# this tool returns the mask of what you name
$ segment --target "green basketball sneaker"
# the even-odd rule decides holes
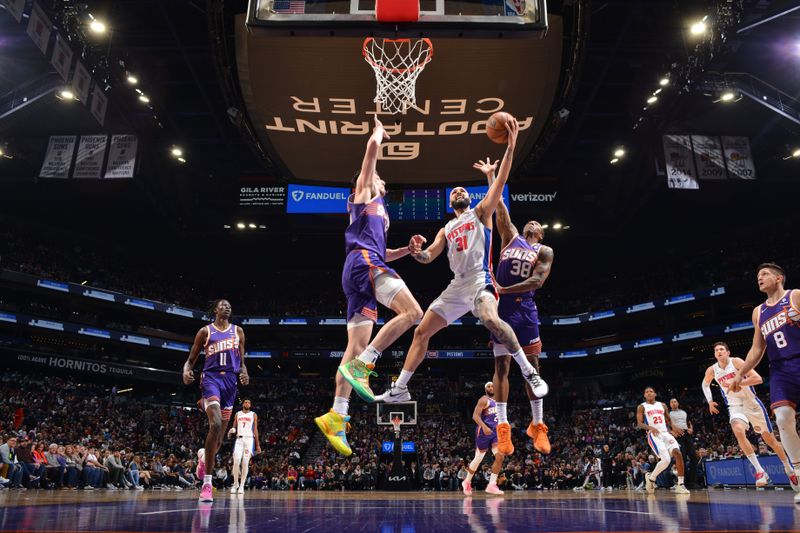
[[[342,415],[331,410],[331,411],[321,416],[314,419],[316,424],[337,452],[345,456],[351,456],[352,450],[347,440],[346,434],[349,424],[350,417]]]
[[[338,370],[355,391],[363,400],[371,403],[375,402],[375,396],[369,385],[369,377],[372,375],[377,377],[377,373],[373,371],[374,365],[367,364],[357,358],[350,361],[339,366]]]

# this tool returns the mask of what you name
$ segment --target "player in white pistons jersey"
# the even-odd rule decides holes
[[[653,451],[660,459],[652,471],[645,475],[646,487],[647,492],[651,493],[655,491],[657,476],[670,465],[672,459],[675,460],[678,477],[678,483],[674,488],[677,494],[690,494],[684,483],[684,464],[679,445],[669,427],[671,423],[667,406],[663,402],[656,402],[656,392],[651,386],[644,389],[644,402],[637,407],[637,427],[646,430],[648,443]]]
[[[258,419],[257,414],[251,410],[251,402],[248,398],[242,402],[242,410],[237,412],[233,420],[233,426],[229,432],[231,436],[235,435],[236,439],[233,455],[233,484],[230,490],[231,493],[243,494],[249,470],[249,461],[253,455],[261,453],[257,427]]]
[[[738,370],[744,366],[744,361],[737,357],[732,357],[727,342],[716,342],[714,346],[714,355],[717,362],[707,368],[701,385],[711,414],[719,414],[718,405],[713,399],[710,387],[713,378],[720,387],[723,398],[728,407],[730,423],[739,446],[756,471],[755,476],[756,486],[766,486],[769,482],[769,477],[760,464],[754,448],[745,434],[750,426],[779,457],[792,487],[796,491],[800,491],[800,484],[782,445],[775,437],[770,419],[765,407],[755,393],[754,386],[763,383],[762,377],[754,370],[749,371],[742,381],[740,389],[735,392],[730,389],[730,385]]]
[[[511,327],[498,316],[497,294],[492,281],[491,264],[491,240],[492,218],[510,173],[519,127],[515,119],[507,121],[508,143],[496,180],[489,188],[485,197],[471,210],[469,193],[462,187],[455,187],[450,193],[450,203],[457,217],[439,231],[433,243],[424,250],[415,250],[412,256],[421,263],[431,263],[447,246],[447,254],[454,277],[448,286],[428,308],[416,330],[400,376],[387,392],[376,397],[376,401],[393,402],[409,401],[411,397],[407,387],[409,379],[426,355],[430,338],[436,333],[470,311],[509,349],[521,367],[523,375],[539,397],[544,397],[548,391],[547,386],[527,359]],[[499,398],[496,406],[498,421],[497,431],[499,451],[507,456],[513,453],[510,426],[507,419],[507,398]]]

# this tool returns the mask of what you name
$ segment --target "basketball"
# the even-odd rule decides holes
[[[489,139],[498,144],[506,144],[508,137],[508,132],[505,125],[512,116],[508,113],[504,112],[496,112],[488,119],[487,123],[486,132]]]

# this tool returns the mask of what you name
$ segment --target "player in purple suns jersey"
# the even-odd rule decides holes
[[[498,178],[481,201],[471,210],[469,193],[462,187],[455,187],[450,193],[450,202],[456,216],[438,232],[432,244],[425,250],[411,254],[417,261],[424,264],[430,263],[446,249],[449,262],[454,278],[440,296],[431,303],[415,332],[399,378],[387,391],[375,399],[389,403],[409,401],[411,397],[407,387],[410,377],[425,358],[431,337],[468,312],[472,312],[490,332],[511,350],[521,367],[523,375],[541,398],[547,394],[547,386],[524,355],[512,328],[498,316],[497,294],[493,283],[491,265],[491,247],[492,219],[510,172],[519,129],[517,121],[513,118],[505,124],[508,131],[508,145],[499,169]],[[512,454],[511,429],[507,417],[507,391],[497,404],[498,424],[497,431],[499,451],[507,455]]]
[[[539,371],[539,356],[543,350],[539,330],[538,310],[534,299],[535,291],[542,287],[550,274],[554,258],[553,248],[540,243],[544,238],[544,230],[539,222],[533,220],[526,222],[521,235],[510,219],[509,211],[501,198],[496,211],[497,230],[501,238],[501,250],[495,277],[499,299],[498,316],[512,327],[528,361]],[[552,449],[547,435],[548,429],[543,419],[543,400],[535,394],[530,384],[526,381],[525,388],[532,410],[532,420],[525,433],[533,440],[535,450],[548,455]],[[510,363],[513,352],[492,334],[490,341],[494,350],[496,388],[498,400],[502,401],[508,397]],[[475,163],[474,167],[486,175],[489,185],[494,182],[497,163],[488,159]]]
[[[485,394],[478,401],[474,409],[472,418],[477,423],[475,442],[476,450],[474,458],[467,467],[467,476],[461,484],[465,496],[470,496],[472,492],[471,480],[480,466],[487,451],[491,449],[495,459],[492,467],[490,481],[484,492],[489,494],[502,495],[503,491],[497,486],[497,481],[505,456],[498,451],[498,443],[496,428],[498,423],[496,409],[496,403],[494,399],[494,383],[490,381],[484,385]]]
[[[232,310],[230,303],[223,298],[215,302],[211,311],[215,318],[214,322],[203,327],[197,332],[187,360],[183,368],[183,383],[188,385],[194,382],[193,369],[197,361],[201,350],[205,349],[205,359],[200,384],[202,395],[202,406],[207,415],[209,423],[209,430],[205,440],[204,455],[197,469],[203,480],[200,501],[213,501],[211,477],[215,464],[215,455],[221,446],[227,424],[230,418],[237,394],[237,375],[242,385],[249,385],[249,376],[244,362],[245,350],[245,336],[242,328],[230,322]]]
[[[355,183],[355,190],[348,200],[349,224],[345,232],[345,262],[342,274],[342,285],[347,301],[347,329],[348,343],[335,378],[335,395],[332,408],[328,413],[315,418],[315,423],[335,449],[347,457],[353,453],[346,437],[350,393],[353,389],[365,401],[372,402],[376,400],[368,382],[379,355],[422,317],[421,308],[399,275],[386,264],[419,250],[424,239],[420,236],[412,237],[408,246],[397,249],[387,249],[386,240],[389,224],[384,198],[387,188],[375,169],[381,143],[389,137],[376,115],[373,132],[368,141],[361,169]],[[377,303],[389,308],[397,314],[386,323],[370,342],[373,326],[378,316]]]
[[[757,281],[759,290],[767,295],[766,301],[753,309],[752,320],[755,328],[752,345],[742,366],[731,381],[729,388],[734,392],[741,390],[744,377],[758,365],[766,351],[770,366],[770,395],[771,407],[775,416],[782,443],[796,475],[800,478],[800,436],[797,429],[796,414],[797,406],[800,401],[800,290],[785,289],[786,275],[784,269],[775,263],[763,263],[757,269]],[[800,491],[794,498],[795,503],[800,504]]]

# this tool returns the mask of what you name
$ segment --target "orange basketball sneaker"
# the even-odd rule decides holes
[[[496,430],[498,441],[497,450],[505,455],[512,455],[514,452],[514,447],[511,438],[511,431],[510,424],[507,422],[497,424]]]
[[[548,431],[548,427],[542,422],[535,424],[531,422],[528,427],[526,433],[534,442],[534,448],[539,452],[546,455],[551,453],[551,445],[547,435]]]

